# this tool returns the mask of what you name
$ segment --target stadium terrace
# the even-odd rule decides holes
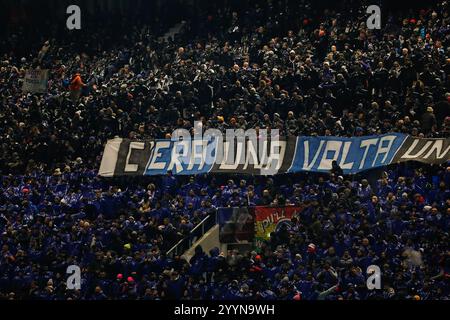
[[[338,1],[245,0],[233,1],[135,0],[77,1],[79,9],[66,14],[67,1],[1,1],[0,28],[0,300],[144,300],[172,300],[181,315],[214,316],[208,302],[193,310],[190,300],[237,301],[223,310],[233,316],[247,312],[281,312],[275,300],[291,301],[295,305],[301,300],[450,300],[450,249],[450,64],[449,1],[433,0],[403,5],[385,0],[376,1],[381,21],[367,13],[366,4],[348,0]]]

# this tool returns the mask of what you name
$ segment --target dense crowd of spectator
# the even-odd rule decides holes
[[[397,165],[370,182],[362,177],[299,175],[276,177],[176,177],[169,173],[164,177],[109,180],[95,176],[106,140],[118,136],[136,139],[169,138],[175,128],[191,129],[195,120],[203,121],[203,128],[278,128],[283,135],[323,135],[350,136],[402,132],[419,137],[450,137],[449,53],[450,23],[447,3],[435,3],[414,12],[390,14],[383,18],[382,30],[367,30],[365,10],[350,10],[351,1],[344,2],[339,10],[318,11],[311,5],[289,1],[243,1],[238,5],[219,9],[212,5],[202,18],[187,17],[176,37],[165,40],[147,26],[138,24],[114,35],[101,27],[78,33],[74,39],[49,38],[37,52],[18,57],[13,50],[0,53],[0,172],[1,176],[0,213],[0,298],[11,299],[357,299],[378,298],[449,299],[449,267],[450,169],[444,166]],[[214,250],[206,254],[199,247],[191,261],[165,256],[168,249],[220,206],[295,205],[306,207],[290,229],[277,231],[261,252],[244,254]],[[22,93],[22,84],[26,68],[50,69],[48,87],[45,94]],[[383,273],[383,290],[368,291],[365,270],[371,264],[379,265]],[[66,290],[66,267],[72,264],[82,267],[82,290]],[[17,36],[1,40],[12,48]]]
[[[118,182],[118,187],[101,180],[91,170],[82,174],[65,173],[50,177],[11,177],[3,179],[0,213],[1,238],[0,293],[3,298],[22,299],[347,299],[391,298],[396,299],[449,299],[449,268],[450,168],[416,169],[406,166],[381,173],[381,178],[371,183],[366,179],[337,176],[296,175],[271,178],[256,177],[246,181],[205,175],[181,181],[169,174],[145,185],[142,180]],[[214,215],[218,207],[256,205],[280,206],[293,205],[304,207],[300,215],[292,220],[291,227],[277,231],[259,252],[240,253],[236,249],[223,253],[217,247],[207,254],[199,247],[189,262],[179,256],[166,256],[166,252],[176,241],[189,234],[195,224],[208,215]],[[66,267],[75,264],[82,269],[81,291],[66,290]],[[382,290],[368,291],[366,268],[371,265],[378,265],[382,271]]]
[[[76,42],[65,43],[52,40],[45,42],[38,54],[22,57],[6,53],[1,60],[0,80],[2,84],[0,95],[3,107],[0,114],[2,125],[0,133],[2,139],[0,169],[2,173],[22,173],[38,168],[51,171],[60,164],[81,157],[86,165],[96,166],[106,139],[116,136],[135,138],[167,138],[176,127],[191,129],[195,120],[204,121],[204,128],[279,128],[284,135],[365,135],[394,131],[429,137],[448,135],[450,122],[448,117],[449,101],[449,16],[445,6],[421,10],[409,19],[387,18],[382,30],[368,30],[364,24],[366,13],[348,15],[326,12],[319,23],[304,18],[298,30],[280,30],[286,16],[272,14],[265,1],[264,6],[256,4],[244,12],[225,10],[208,17],[210,23],[200,27],[204,32],[195,37],[196,23],[186,23],[176,41],[165,41],[151,35],[149,28],[127,28],[128,35],[111,48],[111,37],[106,37],[104,29],[79,35]],[[22,94],[21,87],[25,70],[33,65],[50,70],[48,92],[42,95]],[[80,43],[90,44],[86,49]]]

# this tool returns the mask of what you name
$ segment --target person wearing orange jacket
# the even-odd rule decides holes
[[[73,102],[77,102],[80,97],[82,88],[87,85],[82,81],[81,74],[77,72],[70,83],[69,87],[71,98]]]

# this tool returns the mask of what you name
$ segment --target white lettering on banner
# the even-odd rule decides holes
[[[346,163],[346,159],[347,159],[352,142],[350,141],[344,142],[335,140],[331,140],[327,141],[322,140],[319,145],[318,149],[317,149],[311,162],[308,163],[309,155],[310,154],[309,141],[304,141],[304,145],[305,155],[304,160],[303,169],[310,171],[314,166],[317,162],[319,156],[324,148],[317,170],[330,170],[332,167],[332,162],[337,160],[341,157],[340,164],[342,169],[351,169],[355,163],[353,162]],[[328,158],[328,152],[333,152],[332,158]]]
[[[171,160],[167,170],[173,170],[173,169],[175,165],[176,169],[175,172],[178,173],[184,170],[183,169],[182,163],[184,163],[184,162],[183,158],[187,158],[190,150],[190,140],[188,141],[181,141],[175,142],[173,146],[172,145],[171,156]],[[182,147],[182,153],[179,152],[179,148],[177,147]]]
[[[240,164],[240,160],[243,155],[243,143],[239,141],[235,144],[233,139],[231,146],[230,148],[230,142],[225,140],[224,145],[224,152],[225,156],[219,168],[225,170],[236,170],[239,164]],[[234,157],[234,149],[236,149],[236,157]],[[236,148],[233,148],[235,146],[236,144]]]
[[[268,141],[264,139],[258,141],[255,135],[255,139],[250,138],[249,140],[240,139],[228,141],[228,140],[223,142],[223,154],[225,155],[222,159],[220,163],[219,169],[224,170],[236,170],[241,163],[246,170],[251,164],[255,169],[268,170],[277,170],[281,167],[283,160],[286,147],[286,141],[281,141],[274,139],[270,144],[270,149],[268,153]]]
[[[194,166],[194,164],[199,164],[199,170],[202,170],[204,166],[205,162],[207,149],[208,141],[204,140],[194,140],[192,141],[191,154],[190,161],[188,166],[188,170],[192,170]],[[197,152],[200,146],[201,152]]]
[[[175,172],[178,173],[183,170],[182,163],[186,163],[184,159],[187,159],[190,150],[191,133],[186,129],[177,129],[173,131],[171,141],[175,142],[172,147],[171,154],[171,160],[167,170],[173,170],[173,167],[176,166]],[[182,147],[183,154],[179,154],[179,147]]]
[[[256,169],[260,169],[261,167],[260,163],[259,162],[257,150],[256,151],[254,143],[251,139],[247,144],[246,160],[243,169],[246,170],[249,164],[254,164],[254,168]]]
[[[174,145],[171,154],[171,158],[168,170],[176,169],[176,174],[183,170],[183,165],[187,165],[187,170],[193,170],[195,164],[199,164],[199,171],[203,168],[206,162],[209,165],[218,164],[220,170],[236,170],[239,165],[244,165],[246,169],[250,163],[256,168],[261,168],[265,163],[267,156],[267,129],[262,129],[257,134],[255,129],[226,129],[226,138],[224,141],[222,133],[218,130],[214,130],[208,129],[205,133],[206,140],[203,138],[202,131],[203,126],[201,121],[194,121],[194,139],[192,143],[191,133],[185,129],[177,129],[171,134]],[[273,143],[270,161],[277,161],[274,167],[281,168],[279,160],[283,159],[286,143],[279,143],[279,130],[273,129],[271,132],[271,140]],[[179,146],[183,146],[181,155]],[[256,148],[260,151],[256,154]],[[213,142],[210,146],[211,138]],[[272,168],[272,162],[269,167]]]
[[[316,151],[316,152],[311,162],[309,163],[308,163],[310,147],[309,149],[309,141],[305,140],[304,143],[304,151],[305,153],[304,158],[303,169],[309,171],[310,171],[316,162],[325,141],[320,141],[320,144]]]
[[[436,140],[433,145],[432,147],[429,151],[424,157],[425,159],[429,157],[435,150],[436,152],[436,157],[437,159],[441,159],[449,152],[450,148],[450,146],[448,146],[441,154],[441,151],[443,147],[443,140]]]
[[[419,142],[419,139],[415,139],[413,143],[412,143],[410,147],[406,152],[406,153],[402,155],[402,158],[407,159],[411,159],[420,157],[428,148],[432,143],[432,141],[427,141],[420,151],[415,154],[412,154],[413,151]]]
[[[254,166],[252,167],[259,170],[261,167],[260,159],[262,158],[260,152],[260,144],[258,140],[257,134],[255,129],[249,129],[245,131],[246,143],[245,161],[244,165],[244,169],[245,169],[247,168],[249,164]]]
[[[351,141],[346,141],[348,142],[345,142],[343,147],[341,160],[339,166],[344,170],[346,169],[351,170],[353,166],[354,162],[345,163],[349,152],[348,152],[352,143]]]
[[[327,141],[320,163],[318,167],[319,170],[330,170],[332,167],[332,162],[337,160],[339,156],[339,152],[343,143],[340,141]],[[331,159],[327,158],[328,154],[330,151],[334,152],[333,156]]]
[[[245,156],[242,151],[243,147],[243,143],[245,142],[245,133],[243,129],[239,129],[235,130],[231,129],[226,129],[226,138],[224,144],[225,149],[224,150],[224,158],[220,164],[220,168],[226,170],[236,170],[239,164],[244,163],[243,158]]]
[[[133,149],[139,150],[143,150],[145,147],[145,143],[143,142],[131,142],[129,146],[128,155],[127,153],[126,161],[125,165],[124,172],[134,172],[138,171],[138,164],[130,164],[129,161],[131,154]]]
[[[375,166],[376,161],[379,155],[384,154],[384,156],[382,162],[384,164],[395,139],[396,139],[396,136],[391,135],[389,136],[385,136],[381,138],[378,144],[378,148],[376,154],[372,163],[372,166]],[[384,141],[388,141],[388,145],[385,147],[383,147],[383,142],[386,142]]]
[[[206,164],[211,165],[211,169],[214,163],[221,163],[223,156],[223,145],[222,134],[219,129],[207,129],[203,137],[208,141],[212,141],[210,146],[205,152],[205,160]]]
[[[261,167],[266,165],[268,161],[268,143],[267,139],[264,138],[262,142],[262,149],[261,146],[261,142],[259,142],[259,155],[261,160],[260,161]]]
[[[411,145],[406,152],[402,155],[401,159],[413,159],[422,158],[426,159],[430,157],[434,152],[436,155],[436,159],[442,159],[450,150],[450,145],[444,150],[442,152],[444,141],[444,139],[441,139],[433,141],[427,141],[423,147],[419,151],[414,154],[413,152],[419,143],[420,139],[415,139]],[[426,151],[427,153],[423,155]]]
[[[171,143],[170,141],[158,141],[155,146],[155,150],[154,151],[153,156],[148,167],[148,169],[153,170],[163,170],[165,167],[167,163],[165,162],[158,162],[157,164],[156,160],[162,156],[162,153],[159,152],[160,149],[165,149],[170,147]]]
[[[283,162],[286,146],[286,141],[274,140],[272,140],[270,146],[270,152],[266,167],[264,168],[262,173],[267,175],[268,174],[274,174],[280,169]]]
[[[360,164],[359,169],[362,169],[364,166],[365,162],[369,149],[371,145],[376,145],[379,139],[378,138],[374,138],[372,139],[362,140],[360,146],[360,147],[365,148],[364,154]]]

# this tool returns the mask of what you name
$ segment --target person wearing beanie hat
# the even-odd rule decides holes
[[[310,253],[315,253],[316,251],[316,245],[312,243],[310,243],[307,248],[307,252]]]

